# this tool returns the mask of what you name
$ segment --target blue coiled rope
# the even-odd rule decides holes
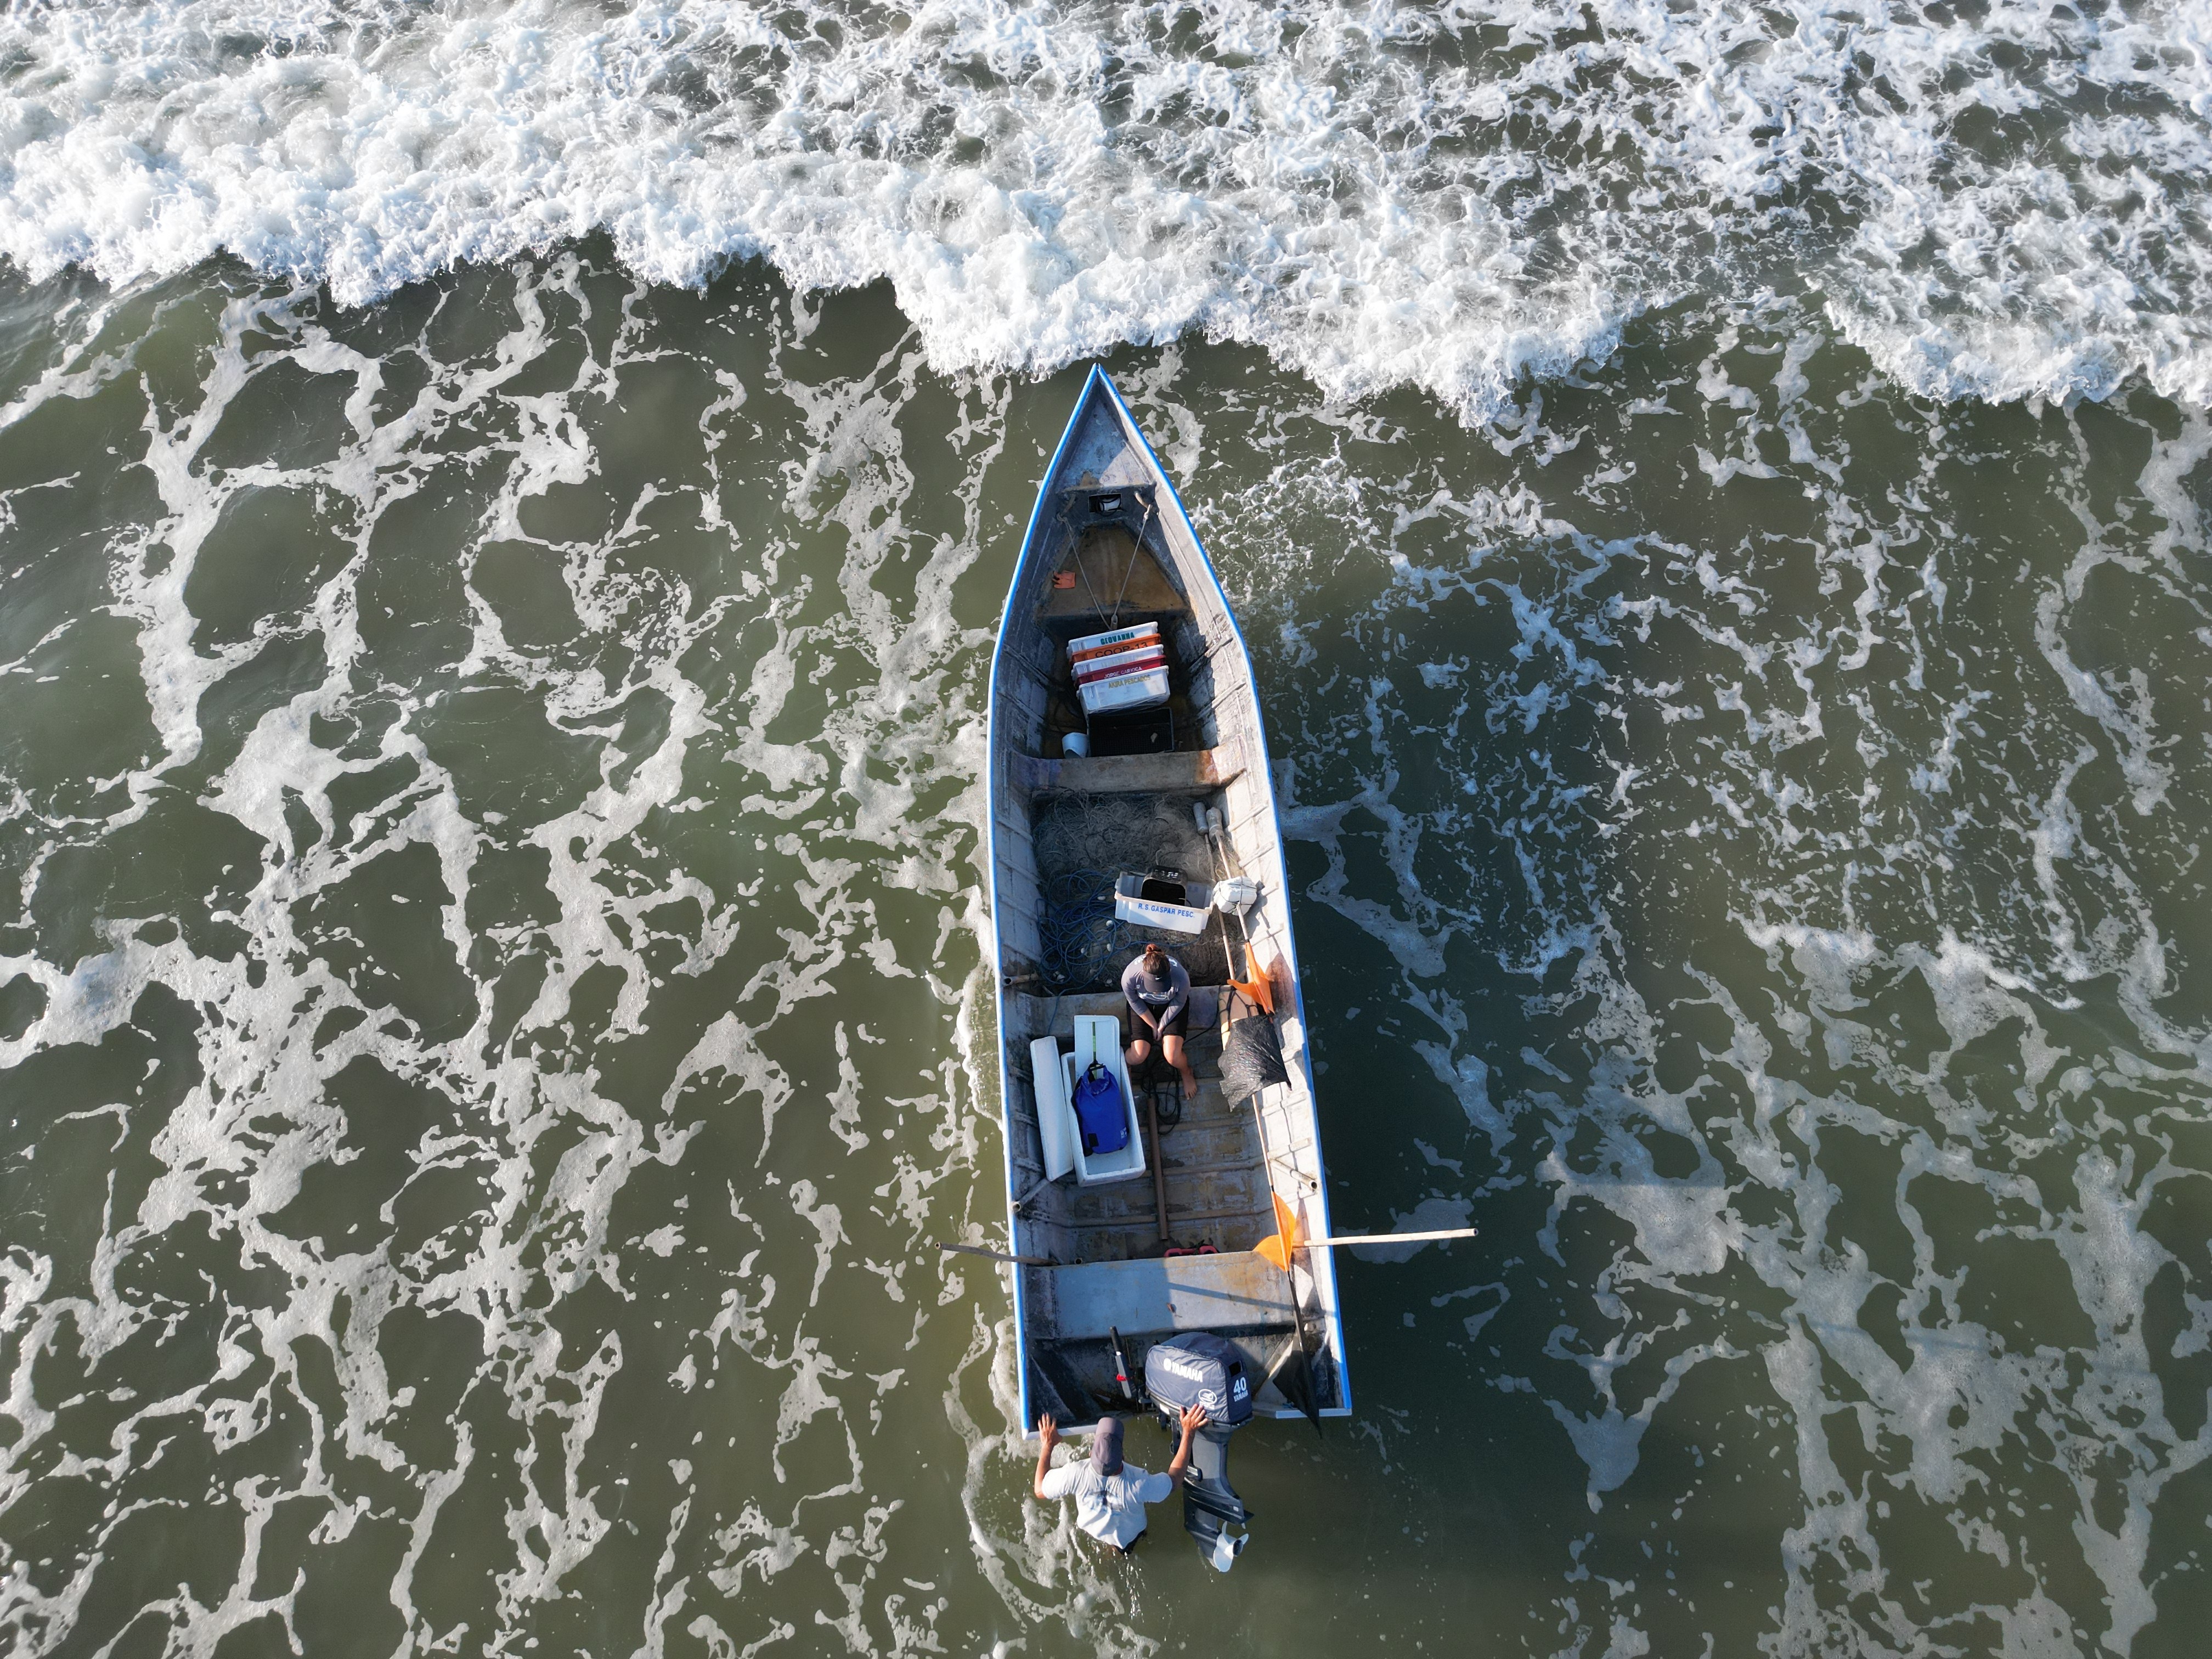
[[[1041,977],[1045,988],[1055,995],[1089,988],[1107,976],[1114,957],[1124,947],[1123,925],[1115,915],[1114,877],[1095,870],[1080,870],[1055,877],[1046,884],[1044,914],[1040,922]]]

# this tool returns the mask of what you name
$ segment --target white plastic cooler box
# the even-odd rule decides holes
[[[1170,696],[1164,649],[1157,623],[1147,623],[1079,637],[1069,642],[1068,655],[1083,707],[1087,716],[1165,705]]]

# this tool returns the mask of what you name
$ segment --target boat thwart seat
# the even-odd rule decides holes
[[[1198,1329],[1233,1333],[1293,1328],[1296,1317],[1287,1277],[1268,1260],[1252,1252],[1242,1251],[1086,1263],[1039,1270],[1034,1277],[1053,1319],[1051,1328],[1060,1340],[1102,1340],[1115,1330],[1126,1337]]]
[[[1243,744],[1232,738],[1212,748],[1109,757],[1048,758],[1030,755],[1011,757],[1012,781],[1030,793],[1206,793],[1226,785],[1242,775],[1246,766]]]

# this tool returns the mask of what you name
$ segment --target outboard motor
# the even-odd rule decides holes
[[[1173,1435],[1180,1435],[1179,1413],[1194,1404],[1207,1413],[1208,1424],[1195,1433],[1183,1484],[1184,1523],[1216,1569],[1226,1572],[1249,1539],[1249,1514],[1226,1479],[1227,1445],[1231,1433],[1253,1416],[1252,1385],[1244,1372],[1243,1355],[1232,1343],[1208,1332],[1193,1332],[1152,1346],[1144,1362],[1147,1392]]]

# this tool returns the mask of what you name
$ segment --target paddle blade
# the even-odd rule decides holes
[[[1271,1193],[1271,1200],[1279,1236],[1291,1250],[1297,1249],[1304,1237],[1296,1212],[1279,1194]]]
[[[1252,945],[1248,941],[1243,950],[1248,979],[1232,981],[1234,988],[1253,1003],[1272,1015],[1273,1008],[1272,983],[1267,975],[1261,969]]]
[[[1322,1435],[1322,1425],[1315,1389],[1310,1358],[1301,1346],[1285,1376],[1279,1381],[1279,1387],[1291,1404],[1298,1408],[1314,1427],[1318,1437]]]
[[[1291,1271],[1291,1255],[1299,1247],[1302,1233],[1296,1213],[1279,1194],[1270,1194],[1278,1227],[1277,1233],[1261,1241],[1255,1247],[1255,1251],[1286,1273]]]

